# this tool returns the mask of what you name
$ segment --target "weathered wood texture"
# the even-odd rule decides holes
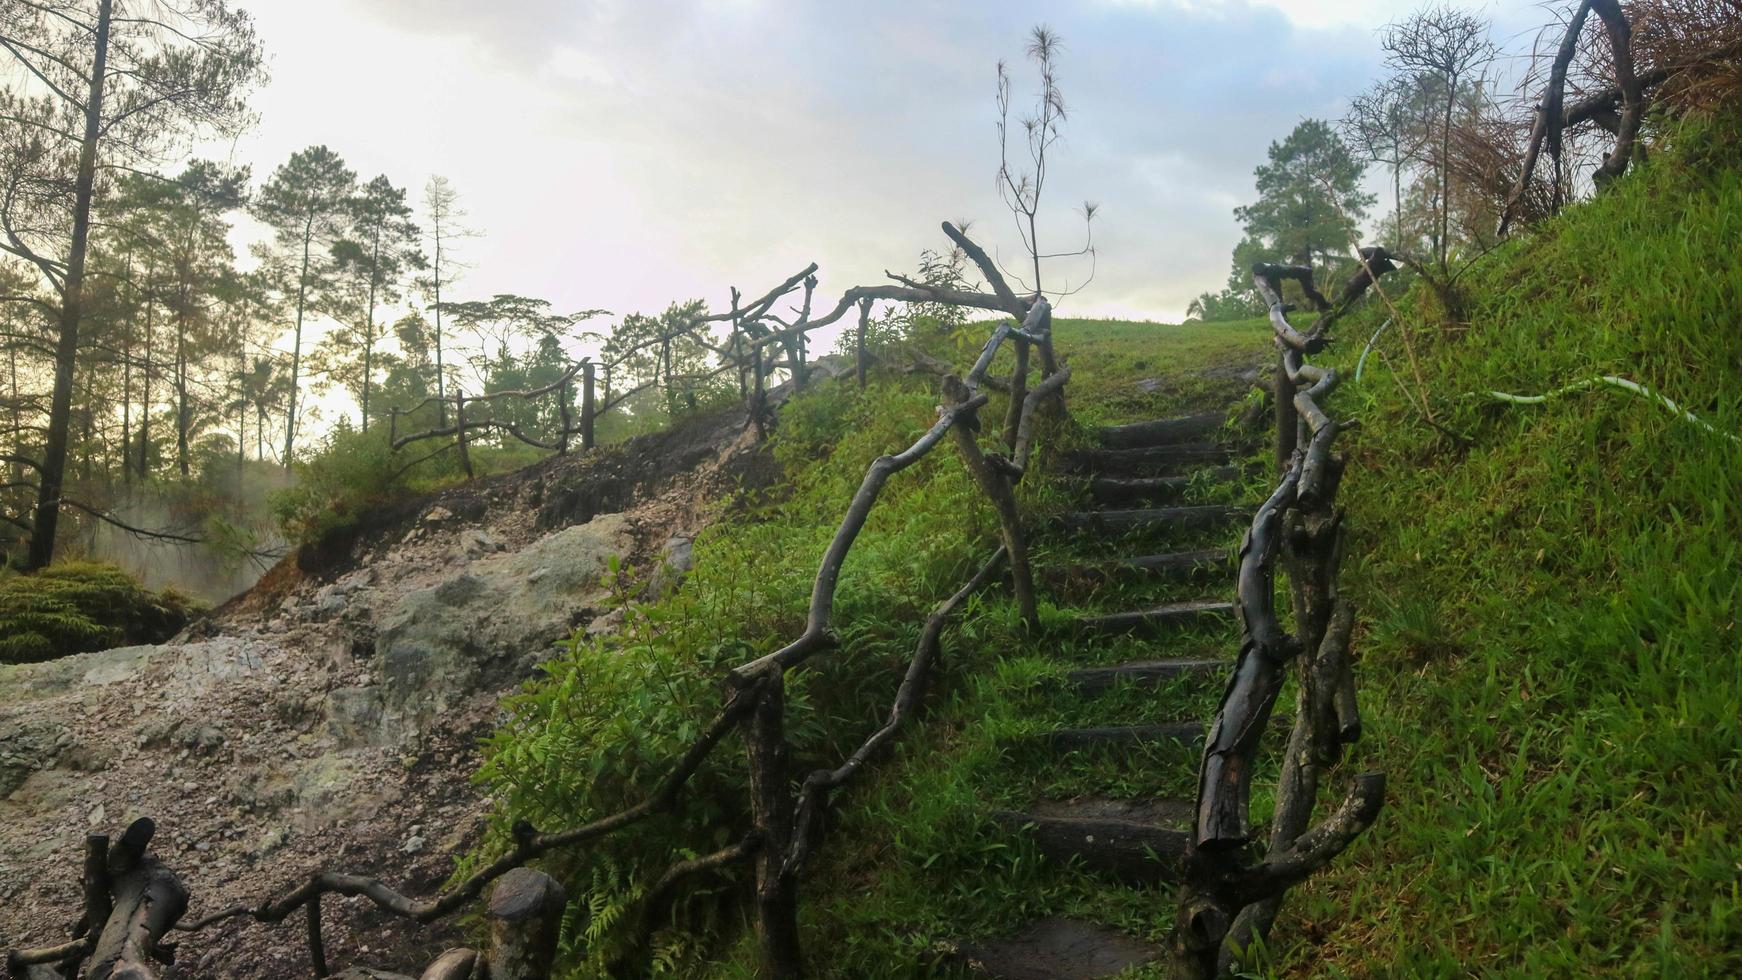
[[[1343,804],[1315,827],[1311,824],[1323,776],[1360,732],[1349,647],[1354,611],[1337,593],[1337,573],[1344,546],[1341,513],[1333,503],[1344,465],[1331,451],[1339,426],[1321,406],[1337,383],[1337,372],[1307,364],[1304,357],[1327,344],[1329,328],[1392,262],[1383,250],[1364,250],[1362,267],[1331,304],[1314,288],[1310,268],[1262,264],[1254,267],[1255,284],[1268,303],[1279,355],[1274,385],[1280,478],[1276,488],[1254,515],[1240,547],[1235,610],[1241,629],[1240,652],[1222,701],[1206,735],[1186,877],[1177,914],[1171,965],[1175,978],[1209,978],[1231,969],[1241,949],[1266,935],[1286,889],[1329,862],[1371,824],[1383,802],[1384,778],[1378,773],[1360,774]],[[1297,710],[1277,789],[1268,848],[1263,859],[1250,864],[1244,855],[1252,840],[1251,795],[1262,737],[1293,663],[1298,686]],[[1288,323],[1281,295],[1282,280],[1294,279],[1322,313],[1304,334]],[[1279,559],[1286,568],[1293,613],[1286,628],[1275,607],[1275,573]]]

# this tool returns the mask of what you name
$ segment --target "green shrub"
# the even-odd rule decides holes
[[[358,431],[342,418],[318,451],[293,466],[298,478],[294,486],[272,496],[273,514],[287,538],[296,542],[310,541],[329,529],[356,519],[368,510],[390,502],[410,489],[403,463],[390,448],[388,434],[379,427],[370,432]]]
[[[879,379],[863,394],[850,384],[819,385],[786,404],[772,447],[787,476],[779,500],[740,499],[730,519],[708,528],[695,543],[695,566],[678,590],[654,601],[637,601],[636,570],[618,569],[611,577],[627,616],[622,630],[606,638],[577,634],[539,680],[510,702],[511,721],[491,739],[483,779],[501,804],[497,835],[516,817],[546,828],[575,825],[641,800],[718,709],[724,671],[770,651],[800,634],[815,568],[870,460],[906,447],[936,419],[933,381]],[[996,521],[948,442],[890,481],[842,571],[834,620],[844,644],[789,677],[788,731],[798,768],[833,765],[865,735],[865,721],[885,708],[928,608],[959,586],[995,545]],[[600,969],[623,949],[635,897],[674,860],[717,849],[744,834],[745,790],[742,746],[729,738],[692,782],[679,813],[656,818],[577,851],[551,857],[557,872],[587,898],[570,911],[571,963]],[[717,890],[705,890],[683,910],[689,933],[665,935],[656,957],[678,974],[697,965],[719,934],[708,927],[722,911]]]
[[[127,644],[161,642],[178,632],[199,605],[172,589],[152,594],[127,573],[113,564],[78,561],[59,563],[32,575],[10,575],[0,579],[0,663],[34,662]]]

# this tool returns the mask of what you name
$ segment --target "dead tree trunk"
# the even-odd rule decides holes
[[[867,386],[868,355],[866,348],[866,340],[870,310],[874,301],[869,298],[860,300],[856,342],[856,375],[859,388],[862,392]]]
[[[1010,561],[1014,590],[1022,618],[1030,628],[1038,629],[1039,621],[1032,575],[1027,556],[1020,514],[1009,481],[989,463],[978,445],[977,434],[981,424],[976,410],[967,412],[950,428],[965,465],[995,507],[1000,519],[1002,539]],[[972,394],[960,379],[950,376],[944,379],[944,402],[954,409],[967,403]]]
[[[583,364],[583,383],[581,417],[581,435],[583,451],[589,451],[595,448],[595,365],[590,361]]]
[[[1027,390],[1026,379],[1029,369],[1030,341],[1017,336],[1014,340],[1014,353],[1015,363],[1011,376],[1009,397],[1010,401],[1004,424],[1002,436],[1007,449],[1014,455],[1019,427],[1022,421]]]
[[[468,445],[466,409],[466,399],[463,392],[456,392],[456,445],[458,457],[463,471],[468,480],[472,479],[474,475]]]
[[[759,951],[760,975],[768,980],[791,980],[802,975],[802,964],[796,915],[796,883],[784,867],[793,832],[793,794],[789,775],[788,748],[783,729],[784,691],[782,671],[769,671],[757,695],[757,704],[745,733],[750,776],[752,815],[760,843],[756,861],[756,932]]]

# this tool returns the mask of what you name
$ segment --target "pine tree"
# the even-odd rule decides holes
[[[274,231],[274,241],[261,249],[261,256],[294,311],[294,327],[287,384],[283,464],[288,471],[293,461],[297,428],[304,324],[312,305],[328,286],[333,264],[331,250],[347,223],[356,176],[333,151],[324,146],[313,146],[296,153],[273,173],[257,194],[252,213]]]

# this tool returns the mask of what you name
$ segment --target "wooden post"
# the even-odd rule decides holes
[[[558,451],[559,455],[567,455],[569,448],[569,443],[572,427],[572,416],[570,408],[570,380],[565,378],[558,392],[558,396],[561,428]]]
[[[319,894],[314,894],[305,907],[307,922],[307,936],[312,970],[317,978],[329,977],[331,973],[325,952],[321,916],[321,899]]]
[[[488,915],[491,921],[491,945],[488,955],[487,976],[493,980],[548,980],[557,951],[566,896],[560,884],[544,873],[520,866],[504,874],[494,886],[488,905]]]
[[[774,669],[763,684],[746,733],[752,815],[761,844],[756,856],[756,932],[759,950],[759,974],[766,980],[795,980],[803,971],[796,916],[796,884],[783,868],[793,833],[793,797],[788,771],[788,748],[783,732],[784,688],[782,672]]]
[[[97,939],[90,949],[90,980],[114,980],[118,978],[150,978],[157,975],[152,961],[162,959],[160,943],[187,909],[188,893],[175,874],[147,851],[156,826],[151,820],[136,820],[110,848],[106,867],[111,889],[110,911],[105,923],[91,922],[90,928]]]
[[[1279,475],[1286,472],[1294,454],[1297,443],[1298,414],[1294,404],[1294,386],[1283,363],[1283,358],[1280,352],[1274,375],[1274,415],[1277,433],[1276,462]]]
[[[469,454],[468,447],[466,411],[466,401],[463,391],[457,391],[456,396],[457,452],[463,471],[469,481],[473,476],[473,469]]]
[[[1014,454],[1023,405],[1027,393],[1026,378],[1029,368],[1030,342],[1020,337],[1014,337],[1015,364],[1010,381],[1010,401],[1003,428],[1003,440],[1008,450]]]
[[[856,346],[856,369],[858,385],[862,391],[867,387],[867,362],[866,339],[869,315],[873,300],[867,297],[859,301],[860,315],[857,329]]]
[[[595,365],[589,361],[583,364],[581,428],[582,445],[583,451],[591,451],[595,446]]]
[[[1032,629],[1038,629],[1039,623],[1035,593],[1020,516],[1012,489],[1006,477],[988,463],[977,442],[979,422],[976,412],[955,422],[951,430],[966,466],[999,514],[1003,539],[1010,562],[1014,590],[1024,622]],[[965,383],[951,374],[943,379],[943,397],[946,405],[957,406],[969,400],[970,393]]]

